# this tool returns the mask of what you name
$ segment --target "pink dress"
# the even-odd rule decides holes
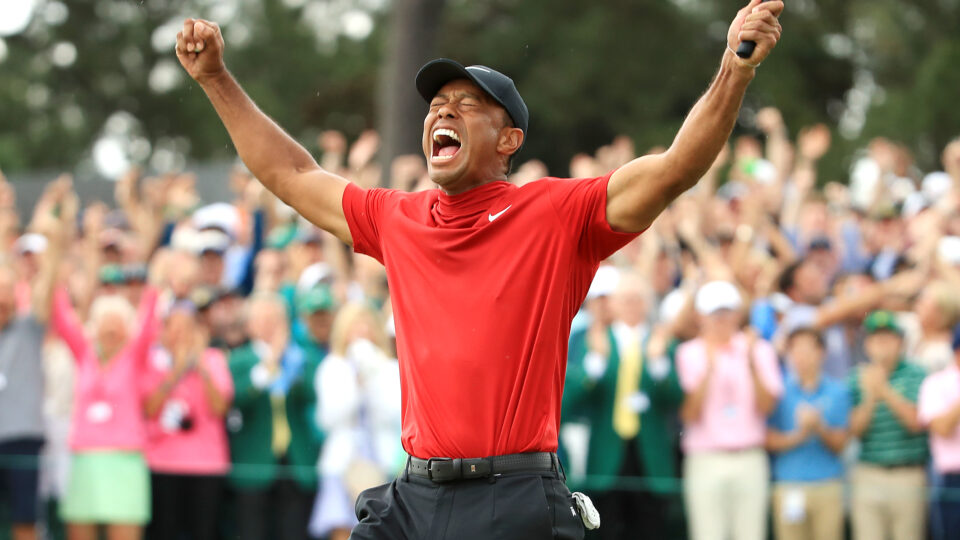
[[[145,442],[145,430],[141,390],[141,373],[157,329],[156,316],[157,291],[151,287],[144,292],[139,308],[137,324],[134,333],[123,348],[105,365],[100,364],[95,346],[86,336],[73,308],[66,290],[60,287],[54,294],[52,317],[53,328],[72,352],[77,364],[75,379],[74,406],[69,444],[73,451],[117,450],[142,450]]]
[[[146,459],[150,469],[155,472],[171,474],[222,475],[228,471],[230,462],[224,419],[213,412],[208,403],[201,374],[195,368],[182,377],[171,391],[155,417],[147,419]],[[233,383],[224,354],[217,349],[210,348],[205,351],[200,360],[214,385],[229,403],[233,395]],[[169,352],[164,347],[153,347],[144,375],[143,384],[144,396],[148,396],[159,388],[168,377],[173,363]]]

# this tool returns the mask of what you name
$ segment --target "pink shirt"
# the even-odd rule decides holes
[[[737,334],[726,347],[716,351],[715,366],[707,387],[702,413],[698,422],[684,426],[682,446],[686,454],[702,452],[738,450],[759,447],[764,444],[766,420],[757,410],[755,403],[755,392],[747,361],[747,342],[744,334]],[[707,356],[704,340],[697,338],[681,345],[677,352],[677,367],[680,383],[686,393],[691,393],[699,386],[705,375],[707,367]],[[754,349],[755,366],[766,389],[779,398],[783,391],[782,377],[774,349],[767,341],[757,340]]]
[[[201,374],[195,368],[183,376],[169,394],[156,416],[147,420],[146,459],[151,470],[164,473],[217,475],[227,473],[230,463],[227,439],[223,417],[215,414],[211,409],[207,399]],[[214,385],[229,403],[233,395],[233,383],[224,354],[216,349],[210,348],[205,351],[200,360]],[[159,346],[152,349],[143,382],[144,396],[148,396],[160,387],[167,378],[172,367],[172,358],[167,350]]]
[[[918,416],[921,423],[927,427],[936,418],[956,406],[960,398],[960,369],[954,364],[927,376],[921,386],[918,401]],[[935,469],[941,473],[955,473],[960,472],[960,427],[959,425],[947,439],[930,432],[930,445]]]
[[[143,448],[145,434],[140,387],[141,370],[157,328],[155,314],[158,291],[150,287],[144,292],[139,308],[138,319],[132,339],[105,365],[101,366],[93,343],[87,338],[71,304],[66,290],[60,287],[53,296],[52,323],[54,330],[68,346],[77,362],[70,443],[73,451],[96,450],[139,450]]]

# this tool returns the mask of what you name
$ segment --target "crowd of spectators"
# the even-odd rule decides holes
[[[642,235],[600,267],[571,336],[560,443],[573,487],[593,494],[605,518],[599,537],[635,538],[639,530],[654,538],[761,540],[772,530],[776,539],[891,539],[960,538],[960,369],[960,138],[942,150],[943,171],[921,173],[907,148],[880,137],[851,159],[850,177],[842,183],[818,179],[818,162],[831,146],[830,130],[821,124],[804,129],[791,141],[779,111],[768,107],[755,115],[759,136],[739,136],[695,188],[682,196]],[[629,154],[629,141],[619,139],[592,158],[580,157],[573,162],[574,175],[595,176]]]
[[[571,332],[559,452],[571,485],[592,495],[604,521],[594,538],[762,539],[771,527],[780,539],[960,538],[960,284],[960,139],[942,151],[943,172],[921,173],[904,147],[881,138],[853,157],[849,182],[824,182],[816,164],[830,147],[830,129],[820,125],[803,129],[793,142],[777,110],[764,108],[756,115],[758,134],[738,136],[697,186],[672,204],[645,233],[601,265]],[[67,175],[51,182],[29,217],[18,214],[14,184],[0,180],[0,507],[15,538],[128,539],[345,539],[356,522],[352,504],[360,491],[385,482],[404,467],[399,379],[387,281],[383,268],[297,216],[238,165],[228,177],[233,201],[202,202],[189,172],[145,178],[135,169],[117,180],[114,201],[82,206]],[[433,189],[421,156],[401,156],[384,172],[376,163],[378,136],[368,131],[351,145],[337,132],[324,132],[317,141],[323,167],[372,188],[388,175],[394,189]],[[568,172],[574,178],[600,177],[636,156],[631,140],[621,136],[592,155],[574,156]],[[527,160],[509,178],[520,186],[549,175],[544,164]]]

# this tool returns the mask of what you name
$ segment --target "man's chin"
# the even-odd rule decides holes
[[[438,185],[442,188],[447,187],[457,182],[461,176],[461,172],[459,168],[454,169],[450,168],[446,168],[439,170],[431,166],[428,171],[428,174],[432,182]]]

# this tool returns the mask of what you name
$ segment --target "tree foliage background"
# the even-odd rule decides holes
[[[441,56],[493,66],[513,76],[532,111],[529,139],[519,160],[540,158],[559,176],[574,153],[593,150],[621,133],[632,136],[639,150],[669,143],[691,105],[709,83],[723,50],[727,26],[742,2],[738,0],[284,0],[11,0],[35,5],[27,28],[0,40],[0,167],[7,173],[42,168],[95,171],[93,155],[112,156],[160,170],[183,167],[187,161],[232,157],[232,145],[200,89],[181,72],[172,49],[183,16],[200,16],[221,22],[227,42],[227,65],[259,105],[312,151],[322,129],[340,129],[350,138],[393,117],[388,152],[418,151],[424,105],[411,90],[414,73],[389,75],[389,65],[417,65],[424,57]],[[922,168],[936,169],[940,148],[960,131],[960,31],[960,0],[788,0],[782,43],[762,68],[750,89],[738,131],[751,132],[751,112],[764,105],[779,106],[793,132],[811,122],[827,122],[839,137],[824,163],[824,180],[845,180],[851,156],[872,136],[883,135],[912,147]],[[402,98],[385,107],[382,97],[406,84]],[[406,38],[417,41],[416,47],[397,49]]]

